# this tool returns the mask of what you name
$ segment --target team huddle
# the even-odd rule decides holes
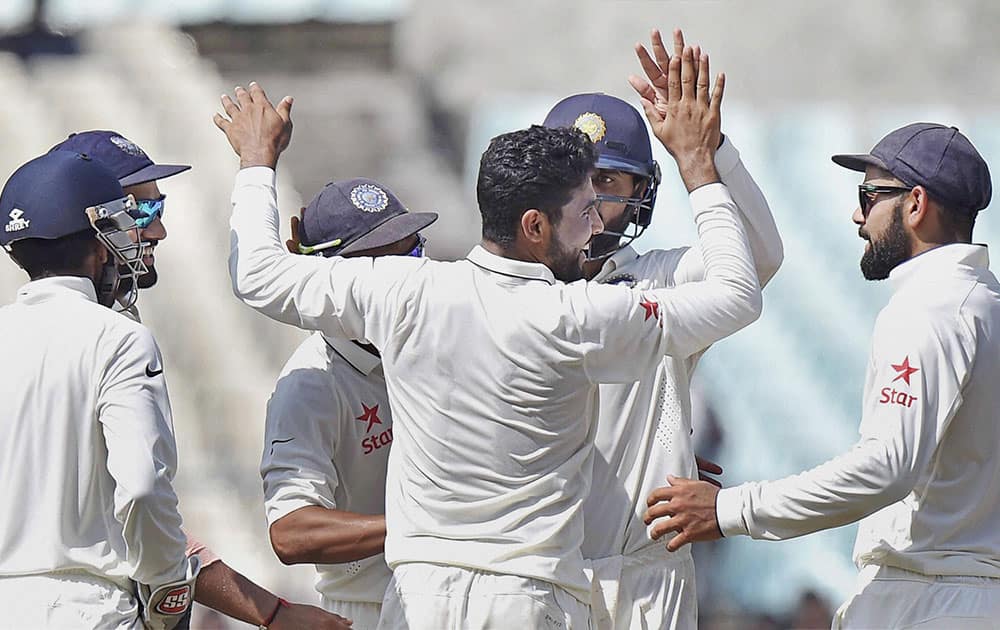
[[[260,628],[383,628],[696,629],[699,621],[691,543],[741,535],[776,541],[858,521],[856,591],[833,616],[834,628],[993,628],[1000,617],[1000,391],[1000,285],[988,268],[987,246],[971,243],[975,218],[992,198],[988,165],[956,127],[915,122],[887,134],[868,154],[834,155],[836,164],[864,174],[853,219],[866,245],[860,267],[867,280],[890,279],[894,293],[875,324],[858,441],[848,452],[799,475],[720,489],[721,468],[694,455],[690,379],[704,351],[761,317],[763,288],[783,264],[783,245],[769,206],[721,125],[725,75],[711,79],[708,55],[675,32],[671,51],[654,30],[650,47],[635,48],[645,77],[629,77],[645,115],[624,100],[594,92],[558,101],[541,124],[495,137],[481,156],[476,190],[483,240],[458,262],[429,261],[422,234],[437,214],[411,211],[388,187],[366,177],[331,182],[291,221],[291,239],[281,242],[275,181],[278,158],[292,140],[291,98],[273,104],[255,82],[224,97],[214,121],[241,160],[232,195],[230,271],[235,297],[271,319],[314,332],[286,361],[267,405],[261,471],[271,546],[282,562],[315,564],[320,606],[288,602],[240,575],[184,530],[173,485],[176,448],[163,362],[153,335],[140,319],[136,298],[156,284],[155,249],[166,236],[159,182],[190,167],[155,164],[142,149],[115,131],[79,132],[14,172],[0,194],[1,244],[31,279],[0,312],[0,323],[11,335],[0,392],[11,410],[0,425],[0,463],[11,509],[0,515],[0,599],[4,628],[187,629],[194,600]],[[667,149],[687,190],[698,241],[686,247],[640,253],[631,244],[651,226],[660,177],[651,142]]]

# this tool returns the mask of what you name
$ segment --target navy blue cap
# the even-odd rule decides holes
[[[117,132],[104,130],[94,130],[71,134],[67,139],[53,147],[50,151],[61,150],[69,150],[88,155],[101,162],[117,176],[122,186],[126,187],[169,177],[190,169],[190,165],[177,165],[155,164],[140,147]]]
[[[574,127],[586,133],[599,149],[597,168],[623,171],[653,178],[656,171],[649,135],[642,115],[633,106],[618,98],[601,93],[585,93],[567,97],[555,105],[545,118],[543,126],[552,128],[563,127]]]
[[[0,196],[0,218],[7,220],[0,235],[0,245],[5,246],[16,241],[29,238],[54,239],[92,228],[85,211],[90,207],[121,199],[126,196],[114,174],[99,162],[79,153],[68,151],[55,151],[29,161],[14,172],[6,183]]]
[[[884,169],[908,186],[924,186],[930,194],[954,209],[961,211],[976,212],[987,207],[991,199],[992,188],[989,170],[985,161],[966,136],[956,128],[933,123],[912,123],[890,133],[878,142],[869,154],[842,154],[831,157],[835,163],[849,169],[864,172],[867,166],[875,166]]]
[[[311,201],[304,211],[299,228],[300,244],[306,248],[330,244],[318,251],[326,256],[341,255],[386,246],[413,235],[438,219],[437,213],[410,213],[389,189],[373,180],[364,178],[356,178],[340,182],[331,182]]]

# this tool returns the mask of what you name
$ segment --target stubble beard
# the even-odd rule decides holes
[[[563,247],[559,240],[553,239],[549,246],[548,255],[550,269],[557,280],[568,283],[584,279],[583,258],[580,254],[580,250],[571,250]]]

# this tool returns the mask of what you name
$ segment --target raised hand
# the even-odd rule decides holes
[[[291,97],[284,97],[276,107],[271,104],[262,88],[255,82],[251,82],[248,89],[238,86],[235,90],[235,101],[228,95],[223,95],[220,100],[227,116],[217,113],[213,117],[214,122],[219,129],[223,131],[232,147],[241,160],[241,168],[253,166],[264,166],[275,168],[279,155],[289,144],[292,131],[292,123],[290,113],[293,101]]]
[[[712,483],[668,476],[670,485],[655,489],[646,500],[648,508],[644,515],[644,522],[648,525],[659,519],[650,530],[650,536],[654,541],[671,532],[677,533],[665,546],[670,551],[676,551],[684,545],[693,542],[715,540],[722,537],[716,514],[716,497],[720,489]]]
[[[683,35],[678,29],[674,34],[674,56],[669,56],[658,31],[653,31],[651,42],[652,54],[641,44],[636,44],[636,52],[648,81],[633,75],[629,77],[629,82],[640,96],[645,113],[655,135],[676,161],[682,178],[689,191],[706,184],[720,181],[713,162],[715,150],[721,142],[721,105],[725,84],[725,75],[721,74],[717,77],[714,89],[709,89],[709,57],[698,48],[684,45]]]

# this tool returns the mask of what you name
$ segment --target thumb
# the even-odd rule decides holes
[[[664,117],[649,99],[640,96],[641,103],[646,116],[651,125],[659,123],[663,121]]]
[[[653,87],[646,81],[635,75],[630,74],[627,80],[631,87],[637,92],[639,96],[653,102],[656,96]]]
[[[290,118],[291,109],[293,104],[293,98],[290,96],[285,96],[279,103],[276,109],[277,112],[283,121],[288,122]]]

